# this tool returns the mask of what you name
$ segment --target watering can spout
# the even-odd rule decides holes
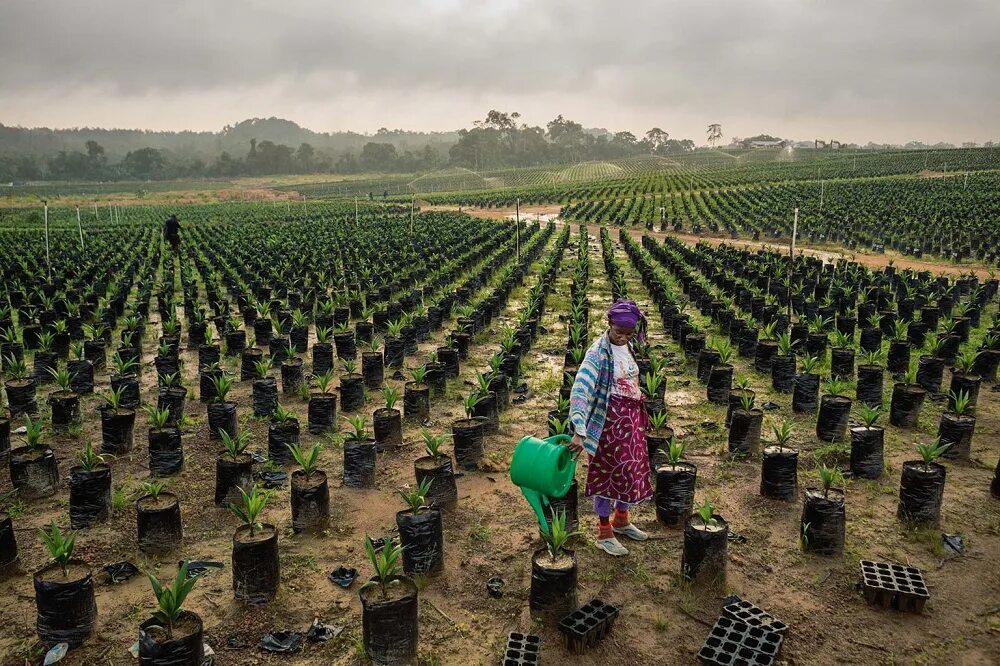
[[[570,439],[569,435],[558,435],[544,439],[529,436],[522,439],[515,448],[510,469],[511,481],[521,488],[523,494],[537,516],[541,530],[545,533],[549,533],[549,526],[544,507],[550,505],[550,498],[563,497],[569,489],[574,479],[576,461],[570,450],[561,443]]]

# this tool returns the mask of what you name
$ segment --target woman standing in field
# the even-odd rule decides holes
[[[647,540],[648,535],[630,522],[629,507],[652,497],[646,436],[648,420],[639,383],[639,368],[629,342],[637,332],[642,340],[646,330],[646,319],[634,301],[620,299],[607,312],[609,328],[591,346],[577,372],[571,392],[570,420],[574,432],[570,446],[575,452],[586,451],[590,459],[585,495],[594,498],[594,510],[598,517],[597,546],[613,556],[627,555],[628,551],[615,537],[621,535],[637,541]]]

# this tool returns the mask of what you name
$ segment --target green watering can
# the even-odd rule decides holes
[[[542,532],[548,534],[549,526],[543,507],[550,505],[549,498],[563,497],[568,491],[574,480],[576,459],[572,451],[560,443],[572,440],[569,435],[562,434],[543,439],[530,436],[522,438],[515,448],[510,468],[511,481],[521,489],[528,502],[536,513]]]

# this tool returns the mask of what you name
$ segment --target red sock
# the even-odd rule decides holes
[[[621,511],[615,508],[614,519],[612,522],[613,527],[623,527],[629,524],[629,515],[628,511]]]
[[[613,538],[612,526],[610,522],[610,518],[606,516],[599,516],[598,533],[598,539],[608,539]]]

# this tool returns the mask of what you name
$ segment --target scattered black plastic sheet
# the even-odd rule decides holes
[[[288,477],[286,472],[278,470],[261,470],[257,476],[263,483],[264,489],[280,489],[284,487]]]
[[[316,618],[307,632],[306,637],[308,641],[312,643],[325,642],[333,639],[339,636],[344,630],[344,626],[335,626],[327,625],[321,622]]]
[[[358,577],[358,573],[356,569],[339,566],[328,574],[328,578],[335,584],[345,589],[349,588]]]
[[[277,631],[266,634],[261,638],[260,644],[260,648],[266,652],[279,653],[291,653],[299,650],[302,643],[302,633],[284,630],[282,631]]]
[[[215,569],[220,569],[224,567],[224,564],[220,562],[210,561],[189,561],[187,570],[189,579],[204,575]],[[178,563],[178,567],[182,566],[185,563],[182,561]]]
[[[494,598],[501,598],[503,594],[505,582],[501,576],[494,576],[487,581],[486,586],[489,595]]]
[[[140,573],[139,569],[133,564],[126,561],[107,565],[101,569],[107,576],[106,582],[113,585],[121,583],[126,581]]]

